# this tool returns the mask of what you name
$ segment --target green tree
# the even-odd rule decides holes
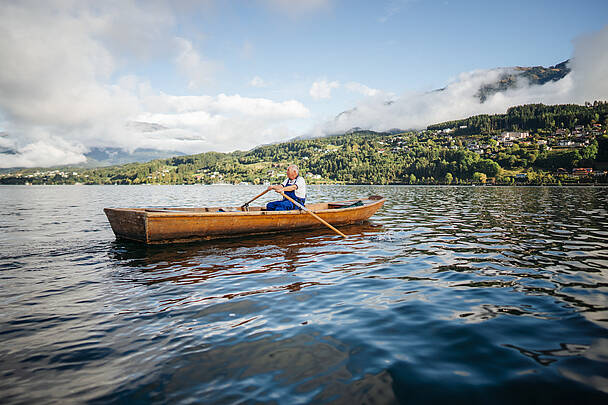
[[[487,177],[485,173],[475,172],[473,175],[473,181],[477,183],[484,184],[486,183],[487,179]]]
[[[590,145],[582,149],[581,153],[580,154],[582,159],[585,160],[591,160],[595,159],[598,153],[598,144],[597,140],[594,140]]]
[[[476,170],[479,172],[484,173],[489,177],[496,177],[500,172],[500,165],[494,161],[489,159],[480,159],[475,165]]]
[[[445,176],[445,180],[446,184],[451,184],[453,180],[453,176],[449,171]]]

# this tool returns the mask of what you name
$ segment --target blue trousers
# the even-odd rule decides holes
[[[295,210],[300,209],[290,201],[286,199],[284,199],[279,201],[274,201],[267,203],[266,208],[269,211],[293,210]],[[305,200],[298,198],[296,201],[303,205],[304,205]]]

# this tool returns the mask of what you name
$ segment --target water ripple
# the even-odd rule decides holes
[[[229,403],[248,402],[316,403],[518,402],[533,403],[604,403],[608,398],[608,196],[606,188],[541,188],[344,186],[310,186],[309,200],[328,201],[378,194],[388,197],[387,205],[367,223],[343,228],[347,240],[320,229],[290,234],[170,246],[147,246],[115,240],[101,208],[108,206],[204,206],[241,203],[260,191],[255,187],[209,186],[67,187],[3,187],[0,196],[0,295],[4,307],[0,319],[1,391],[4,403],[43,402],[177,402]]]

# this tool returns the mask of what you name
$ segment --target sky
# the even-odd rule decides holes
[[[87,152],[96,147],[113,147],[131,151],[140,148],[176,151],[189,154],[210,151],[230,152],[304,136],[322,136],[358,127],[376,130],[425,128],[429,124],[485,113],[504,113],[509,106],[539,102],[547,104],[608,100],[608,2],[603,0],[555,1],[401,0],[173,0],[95,0],[0,1],[0,168],[48,166],[83,163]],[[514,66],[551,66],[569,59],[572,72],[562,80],[537,87],[521,81],[517,88],[491,96],[483,105],[474,95],[482,84],[489,83]]]

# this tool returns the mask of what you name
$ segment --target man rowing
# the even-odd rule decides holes
[[[268,191],[273,190],[283,193],[302,205],[304,205],[306,196],[306,184],[304,178],[299,175],[299,170],[297,165],[293,164],[287,167],[287,177],[283,183],[279,185],[273,185],[268,187]],[[285,197],[283,200],[270,202],[266,205],[266,211],[293,210],[298,209],[299,208]]]

